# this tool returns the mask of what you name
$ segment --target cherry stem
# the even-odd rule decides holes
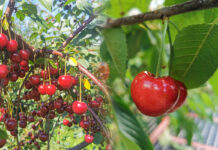
[[[9,34],[9,38],[11,41],[11,36],[9,28],[9,23],[7,29]],[[7,16],[5,14],[6,23],[8,23],[7,18]]]
[[[158,61],[156,69],[156,77],[160,77],[159,76],[161,72],[162,58],[164,48],[165,44],[165,38],[168,25],[168,18],[165,18],[163,19],[164,23],[164,28],[161,39],[161,46],[159,50],[159,54]]]
[[[1,18],[1,32],[2,34],[3,23]]]
[[[82,75],[80,73],[80,102],[82,102]]]
[[[66,67],[67,55],[65,58],[65,77],[66,75]]]
[[[170,54],[169,67],[169,73],[168,73],[170,76],[172,65],[172,60],[174,53],[173,49],[173,45],[171,36],[170,27],[168,23],[167,32],[170,45]]]
[[[51,85],[51,81],[50,72],[49,64],[48,63],[48,68],[49,80],[50,85]],[[45,74],[45,73],[44,72],[44,74]]]

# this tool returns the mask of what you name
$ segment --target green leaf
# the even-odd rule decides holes
[[[115,143],[114,147],[115,147],[119,150],[134,150],[132,149],[137,150],[141,150],[141,149],[136,143],[132,141],[127,138],[120,132],[119,135],[120,140]]]
[[[105,29],[103,33],[106,45],[111,57],[112,57],[113,62],[117,71],[118,72],[120,77],[124,77],[126,72],[127,62],[127,49],[126,38],[124,33],[122,29],[120,28],[115,28],[111,29]]]
[[[5,0],[0,0],[0,17],[2,17],[3,13],[3,9],[5,2]]]
[[[100,47],[100,55],[103,61],[107,62],[112,61],[112,59],[108,51],[105,41],[103,41]]]
[[[164,4],[165,6],[169,6],[183,3],[189,0],[166,0]]]
[[[48,10],[51,12],[52,10],[53,0],[39,0],[42,5]]]
[[[99,132],[94,135],[94,139],[93,143],[96,144],[101,144],[101,143],[103,139],[103,137],[101,133]]]
[[[21,21],[23,21],[25,18],[25,14],[24,16],[23,11],[19,11],[19,9],[16,13],[16,17]]]
[[[217,17],[218,19],[218,8],[212,8],[214,9],[209,9],[204,11],[204,19],[205,23],[209,23],[213,22]]]
[[[71,3],[72,2],[76,1],[74,0],[67,0],[67,2],[63,5],[65,6]]]
[[[193,11],[195,12],[191,12],[187,13],[174,16],[170,17],[170,22],[173,22],[170,25],[171,35],[173,43],[175,39],[175,38],[178,33],[177,27],[180,31],[181,30],[185,27],[190,26],[188,25],[201,24],[205,23],[204,18],[204,11]]]
[[[0,130],[0,139],[7,139],[8,137],[7,132],[5,130],[1,129]]]
[[[127,37],[128,49],[128,56],[129,58],[133,58],[137,53],[139,50],[140,52],[141,47],[145,45],[145,46],[147,49],[149,45],[150,46],[149,40],[146,32],[144,29],[135,29],[137,30],[133,30]]]
[[[37,10],[36,5],[30,4],[29,4],[25,2],[25,3],[22,4],[22,8],[23,8],[22,12],[28,15],[35,14],[33,15],[37,15]]]
[[[107,10],[107,14],[113,17],[120,17],[128,13],[131,9],[135,8],[136,11],[137,7],[141,12],[146,12],[148,9],[149,5],[151,1],[152,0],[110,0],[111,6],[112,7]]]
[[[35,64],[44,64],[45,62],[45,58],[38,58],[35,62]]]
[[[55,17],[56,21],[59,22],[61,21],[61,13],[58,13]]]
[[[174,55],[172,61],[172,66],[171,75],[177,79],[183,81],[188,88],[194,88],[198,87],[207,81],[213,74],[215,72],[218,65],[218,48],[217,44],[218,38],[218,25],[214,24],[208,24],[194,25],[184,28],[177,36],[174,43]]]
[[[39,34],[36,32],[35,32],[31,34],[30,39],[31,41],[36,38]]]
[[[57,65],[55,64],[54,60],[50,59],[48,59],[49,64],[55,69],[57,69]]]
[[[113,105],[115,110],[116,120],[117,120],[120,131],[129,139],[133,141],[141,147],[141,149],[146,150],[152,150],[154,149],[153,146],[150,141],[148,136],[143,130],[135,116],[130,110],[129,108],[123,101],[120,97],[116,96],[114,98]]]
[[[218,96],[218,83],[217,85],[218,77],[218,70],[217,70],[210,79],[209,82],[211,85],[213,89],[214,93],[216,93]]]

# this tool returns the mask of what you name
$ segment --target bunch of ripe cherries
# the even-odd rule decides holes
[[[80,75],[80,80],[76,76],[72,76],[68,74],[60,75],[60,68],[58,63],[55,63],[56,67],[49,66],[44,69],[40,69],[40,72],[34,73],[34,71],[24,83],[25,91],[21,98],[21,102],[29,101],[30,100],[36,102],[38,109],[29,111],[25,110],[22,111],[22,107],[21,105],[18,114],[13,113],[13,109],[9,107],[2,105],[1,111],[0,122],[4,123],[6,128],[10,133],[14,137],[18,136],[18,127],[22,129],[26,128],[29,122],[33,131],[31,131],[26,135],[29,141],[20,141],[19,146],[25,146],[25,144],[31,145],[33,144],[38,149],[40,149],[40,145],[39,142],[45,142],[49,140],[49,135],[46,131],[41,128],[46,119],[52,119],[56,118],[57,114],[63,114],[65,111],[68,115],[69,119],[64,118],[63,124],[70,127],[74,124],[79,124],[81,128],[83,128],[86,133],[84,140],[88,143],[92,143],[94,140],[94,134],[100,131],[104,137],[105,134],[98,123],[92,115],[86,113],[89,107],[98,114],[106,115],[107,111],[102,107],[104,101],[102,96],[96,96],[94,101],[92,95],[84,95],[83,98],[76,88],[77,86],[81,89],[81,81],[82,79]],[[0,51],[4,52],[10,59],[10,64],[6,61],[0,64],[0,80],[3,84],[3,87],[7,87],[9,82],[16,82],[20,78],[24,78],[29,70],[29,66],[28,61],[30,57],[30,53],[28,50],[24,49],[18,51],[18,44],[16,40],[9,40],[5,34],[0,34]],[[67,93],[71,91],[76,95],[74,99],[80,99],[73,101],[66,100],[61,96],[54,95],[58,90]],[[6,139],[0,139],[0,148],[6,144]],[[48,101],[43,101],[44,98],[43,95],[48,95]],[[77,115],[81,118],[79,122],[75,119],[75,115]],[[54,100],[52,98],[58,96]],[[12,102],[12,105],[17,105]],[[80,87],[79,84],[79,80],[80,82]],[[17,148],[13,149],[16,150]]]

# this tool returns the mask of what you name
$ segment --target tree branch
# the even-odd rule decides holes
[[[91,21],[97,17],[97,15],[93,14],[95,15],[93,15],[82,23],[82,25],[71,34],[63,43],[59,49],[60,50],[61,50],[67,46],[73,38],[77,35],[84,29],[85,29],[86,26],[91,22],[93,22]]]
[[[89,111],[92,115],[97,121],[105,133],[106,133],[106,137],[107,137],[109,141],[110,139],[111,138],[109,132],[108,134],[108,130],[107,130],[102,122],[98,116],[92,109],[92,108],[88,106],[88,109]]]
[[[69,150],[80,150],[89,145],[89,143],[86,143],[85,141],[77,145],[72,148],[67,149]]]
[[[152,20],[161,19],[164,17],[168,17],[172,16],[189,12],[194,11],[201,10],[218,7],[218,0],[193,0],[184,3],[168,7],[167,7],[153,11],[144,13],[142,14],[126,17],[118,19],[108,19],[107,23],[102,27],[105,28],[117,27],[125,25],[130,25],[144,22],[145,21]]]
[[[5,14],[7,18],[7,21],[10,21],[12,14],[15,8],[15,1],[14,0],[10,0],[6,9]]]

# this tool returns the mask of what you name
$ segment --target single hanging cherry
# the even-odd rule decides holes
[[[18,44],[16,40],[10,40],[7,45],[7,50],[10,52],[16,52],[18,48]]]
[[[0,50],[2,50],[6,47],[8,43],[8,39],[6,35],[2,33],[0,35]]]

